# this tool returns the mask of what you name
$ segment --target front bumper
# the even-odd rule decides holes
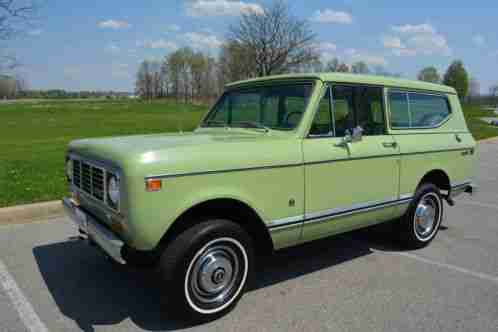
[[[121,264],[125,264],[126,263],[122,255],[122,250],[124,246],[124,242],[117,237],[110,231],[96,221],[94,217],[79,208],[71,198],[64,198],[62,202],[66,212],[82,233],[86,235],[90,240],[94,242],[110,257],[115,261]]]

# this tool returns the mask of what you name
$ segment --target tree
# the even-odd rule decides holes
[[[350,69],[348,65],[344,63],[342,63],[338,66],[337,71],[338,72],[345,73],[349,73],[350,71]]]
[[[426,67],[422,69],[419,73],[417,77],[418,80],[437,84],[441,83],[441,78],[436,68],[432,66],[428,67]]]
[[[491,86],[489,90],[491,96],[494,97],[498,97],[498,84]]]
[[[0,41],[5,42],[14,39],[28,27],[33,18],[35,11],[35,6],[31,0],[0,0]],[[12,69],[18,65],[18,63],[13,55],[4,53],[0,51],[0,72]]]
[[[252,61],[256,69],[256,73],[259,77],[286,72],[302,64],[312,62],[318,58],[318,52],[314,46],[316,36],[311,30],[307,21],[294,18],[290,13],[289,9],[283,0],[277,0],[271,8],[266,8],[261,12],[251,11],[243,13],[237,25],[230,26],[228,42],[237,45],[243,50],[243,55]]]
[[[443,81],[445,85],[453,87],[457,92],[459,97],[463,99],[467,97],[469,90],[469,78],[468,74],[463,65],[462,61],[458,60],[452,63],[449,67],[444,76],[444,80]]]
[[[226,83],[240,80],[250,78],[257,76],[255,68],[254,59],[248,55],[243,45],[237,41],[229,41],[222,46],[219,58],[219,80],[222,85],[226,84]]]
[[[374,68],[374,75],[380,76],[393,77],[398,78],[402,76],[402,74],[400,73],[396,73],[388,71],[384,66],[380,65],[379,65]]]
[[[161,89],[161,64],[156,61],[144,60],[140,65],[137,74],[135,91],[141,97],[145,99],[150,100],[159,96]]]
[[[330,60],[326,63],[325,70],[327,72],[337,72],[340,64],[338,58],[334,58]]]
[[[368,74],[370,71],[367,64],[365,62],[361,61],[354,63],[351,68],[351,72],[357,74]]]

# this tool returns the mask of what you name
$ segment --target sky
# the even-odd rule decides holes
[[[133,91],[135,74],[140,62],[145,59],[160,59],[177,48],[187,46],[216,55],[230,25],[236,23],[240,14],[249,10],[257,11],[272,2],[264,0],[91,0],[84,1],[42,0],[37,21],[22,38],[9,43],[8,52],[15,54],[23,66],[19,70],[33,89],[63,88],[67,90],[106,90]],[[325,60],[336,57],[347,63],[363,61],[372,67],[382,65],[391,72],[400,73],[406,78],[414,79],[422,67],[434,65],[442,74],[453,60],[461,59],[471,75],[480,82],[482,92],[487,92],[490,85],[498,83],[498,0],[459,1],[455,0],[421,0],[413,1],[375,0],[315,0],[297,1],[287,0],[293,15],[301,19],[308,20],[311,28],[317,35],[317,42]]]

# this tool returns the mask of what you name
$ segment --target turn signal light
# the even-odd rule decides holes
[[[146,180],[146,190],[150,192],[160,191],[162,187],[162,181],[159,179],[150,179]]]

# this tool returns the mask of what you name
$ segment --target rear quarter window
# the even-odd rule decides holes
[[[447,96],[441,95],[407,92],[393,92],[389,94],[390,112],[390,124],[392,129],[433,128],[439,126],[450,116],[451,112]]]

